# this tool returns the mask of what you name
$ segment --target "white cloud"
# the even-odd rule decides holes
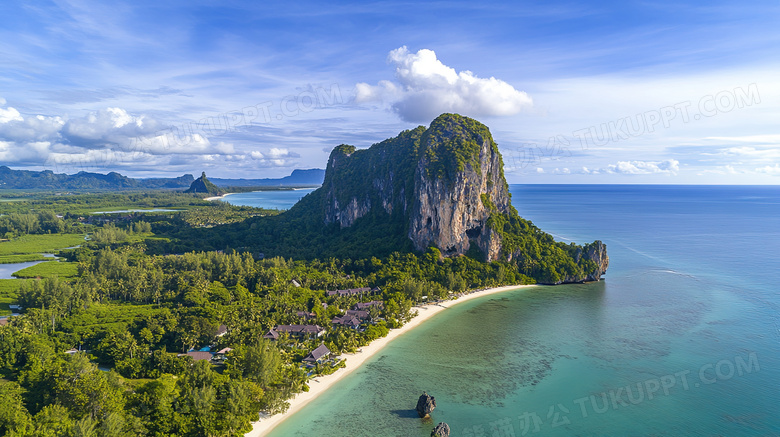
[[[381,81],[375,87],[365,83],[356,84],[355,103],[360,104],[372,102],[389,101],[394,111],[404,120],[415,122],[428,122],[443,112],[452,112],[476,117],[483,116],[502,116],[516,114],[533,105],[532,99],[524,92],[516,90],[513,86],[494,77],[480,78],[469,71],[459,72],[438,60],[434,51],[425,48],[413,54],[404,46],[389,52],[388,61],[396,67],[395,75],[397,82]]]
[[[768,161],[770,162],[775,160],[780,159],[780,149],[776,146],[771,146],[762,148],[758,148],[751,146],[739,146],[737,147],[732,147],[720,149],[712,155],[727,157],[732,158],[736,157],[742,159],[748,158],[749,159],[754,159]]]
[[[17,142],[38,141],[58,141],[61,137],[60,132],[65,122],[61,117],[50,117],[39,115],[25,118],[20,116],[5,122],[0,122],[0,139],[8,140]],[[13,107],[8,109],[16,111]]]
[[[108,146],[125,146],[130,143],[132,138],[144,137],[155,134],[160,128],[159,124],[154,120],[143,115],[139,116],[131,115],[121,108],[108,108],[94,112],[90,112],[87,116],[70,120],[63,127],[62,134],[70,143],[89,148],[102,148]]]
[[[283,148],[271,148],[268,153],[268,157],[276,159],[285,158],[296,158],[301,156],[294,152],[289,151],[289,149]]]
[[[545,171],[543,168],[538,168],[537,167],[536,172],[541,174],[546,172]]]
[[[679,170],[679,161],[673,159],[661,161],[619,161],[615,164],[611,164],[604,168],[591,170],[586,167],[582,167],[582,173],[587,174],[620,174],[635,175],[658,174],[676,174]]]
[[[288,167],[297,162],[295,158],[299,158],[301,156],[297,153],[293,152],[286,148],[271,148],[266,154],[259,151],[252,151],[247,155],[253,160],[255,160],[260,167]]]
[[[706,137],[705,140],[715,140],[723,142],[746,142],[751,143],[780,144],[780,135],[745,135],[747,136],[725,137]]]
[[[22,115],[13,107],[3,108],[4,103],[0,102],[0,160],[5,163],[53,166],[57,168],[88,168],[92,170],[134,161],[151,162],[152,156],[179,155],[232,155],[236,154],[233,144],[225,142],[212,143],[205,135],[197,133],[178,135],[179,130],[169,128],[145,115],[134,115],[121,108],[114,107],[88,113],[84,116],[67,120],[60,116]],[[289,153],[286,149],[275,149],[280,158],[284,159],[299,155]],[[155,157],[156,164],[164,163]]]
[[[21,146],[13,142],[0,141],[0,161],[4,164],[32,164],[41,163],[46,160],[51,151],[52,143],[45,141],[28,142]]]
[[[128,144],[121,146],[123,150],[135,152],[142,152],[154,155],[179,154],[191,155],[192,154],[230,154],[235,152],[232,144],[221,142],[215,145],[205,136],[198,134],[179,136],[164,134],[159,135],[138,137],[139,138],[128,138]]]
[[[718,166],[710,169],[706,169],[696,174],[700,176],[708,174],[731,175],[744,174],[749,172],[736,168],[732,165],[724,165],[722,166]]]
[[[43,166],[50,169],[56,173],[75,173],[80,171],[97,172],[102,172],[109,168],[120,166],[124,164],[131,163],[137,165],[144,163],[149,163],[153,157],[147,154],[118,151],[108,149],[98,150],[91,149],[87,150],[82,149],[82,151],[71,153],[50,152]],[[165,163],[159,162],[160,166]]]
[[[766,165],[768,166],[757,168],[754,170],[758,173],[759,173],[777,176],[780,176],[780,164],[775,163],[774,166]]]
[[[0,108],[0,123],[7,123],[11,121],[22,121],[23,119],[20,113],[16,109],[12,107],[8,107],[7,109]],[[4,101],[0,103],[0,104],[4,104]]]

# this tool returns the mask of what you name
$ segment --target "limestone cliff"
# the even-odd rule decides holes
[[[454,114],[442,114],[427,128],[421,126],[362,150],[349,145],[339,145],[330,155],[322,187],[302,204],[319,206],[324,225],[335,225],[342,229],[355,227],[358,223],[369,223],[373,234],[378,229],[403,229],[414,250],[422,251],[435,246],[444,257],[478,253],[487,261],[500,260],[517,263],[523,272],[543,283],[579,282],[599,279],[608,266],[606,246],[599,241],[585,246],[567,245],[557,242],[527,221],[520,218],[511,203],[500,153],[487,127],[472,119]]]
[[[500,251],[500,236],[484,226],[491,213],[490,204],[500,213],[508,213],[509,198],[508,189],[503,174],[503,164],[498,149],[486,127],[471,119],[450,114],[437,117],[428,129],[422,128],[404,132],[398,137],[373,146],[366,150],[356,150],[353,146],[341,145],[334,149],[328,162],[323,189],[325,193],[324,222],[348,227],[371,211],[374,206],[389,214],[400,213],[409,224],[408,236],[417,250],[424,250],[430,246],[436,246],[447,256],[466,253],[474,242],[490,261],[497,259]]]
[[[600,241],[595,242],[586,246],[584,250],[578,249],[578,251],[575,255],[575,261],[579,262],[581,259],[590,260],[596,265],[596,269],[588,274],[585,280],[590,281],[597,281],[607,271],[609,264],[609,259],[607,252],[606,245]]]
[[[473,240],[488,260],[498,259],[500,248],[500,236],[484,226],[492,212],[507,214],[510,201],[508,188],[503,176],[503,164],[497,147],[486,128],[470,120],[452,116],[442,116],[435,120],[422,139],[420,158],[415,170],[413,204],[410,220],[409,236],[417,250],[423,250],[432,245],[438,247],[445,256],[467,253]],[[447,171],[455,167],[458,171]],[[436,165],[443,162],[444,166]]]

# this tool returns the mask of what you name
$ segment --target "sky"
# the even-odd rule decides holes
[[[299,168],[324,168],[331,149],[342,143],[364,148],[451,111],[474,118],[488,126],[502,153],[508,183],[719,184],[780,184],[780,1],[601,1],[595,2],[541,1],[481,2],[157,1],[12,0],[0,3],[0,164],[16,169],[49,170],[59,173],[116,171],[134,177],[175,177],[185,173],[234,178],[282,177]]]

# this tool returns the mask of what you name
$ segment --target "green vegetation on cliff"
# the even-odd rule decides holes
[[[438,177],[451,182],[456,174],[463,171],[468,164],[479,174],[480,168],[480,151],[482,142],[486,140],[490,142],[492,151],[498,154],[498,148],[486,126],[475,120],[455,114],[442,114],[433,121],[421,140],[427,146],[424,151],[427,162],[426,172],[429,177]],[[501,169],[501,176],[503,179],[503,169]]]

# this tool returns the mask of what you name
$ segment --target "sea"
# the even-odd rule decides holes
[[[584,243],[599,239],[606,243],[611,266],[602,281],[592,283],[530,287],[479,298],[448,309],[388,345],[365,364],[272,431],[270,436],[429,436],[436,423],[447,422],[453,437],[583,436],[780,436],[780,243],[780,186],[511,185],[512,201],[520,214],[560,241]],[[429,421],[418,418],[413,408],[423,391],[435,397],[437,405]]]
[[[236,206],[250,206],[259,207],[267,209],[275,209],[284,210],[289,208],[306,195],[314,190],[314,188],[296,188],[298,189],[278,190],[268,190],[240,193],[235,193],[224,196],[221,200]]]

